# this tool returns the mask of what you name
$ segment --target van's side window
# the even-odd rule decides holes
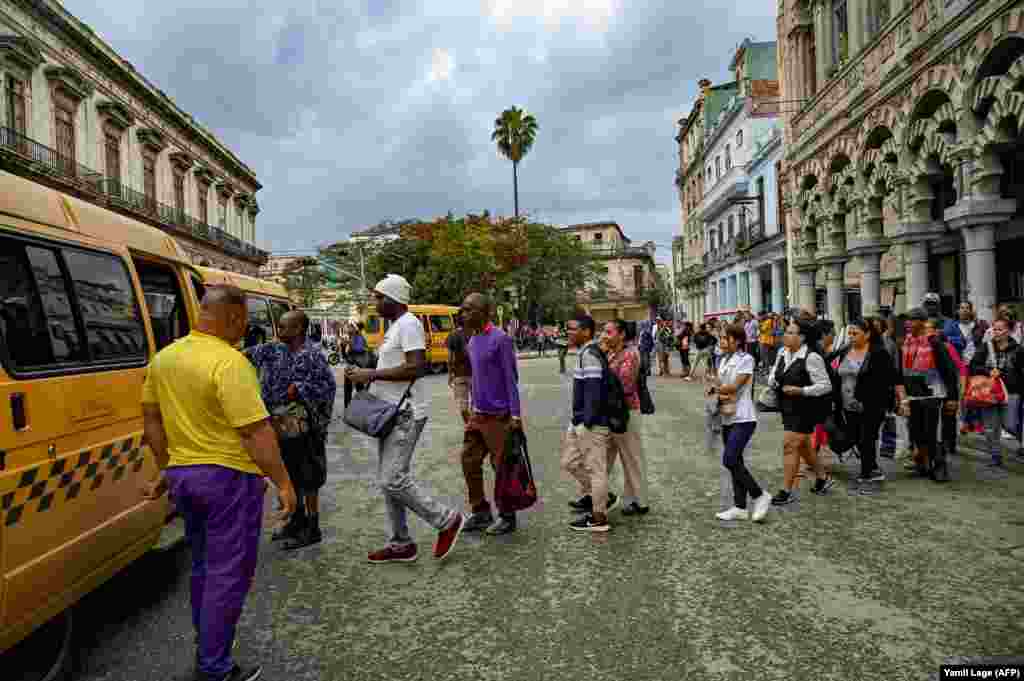
[[[54,253],[33,247],[33,263],[21,244],[5,240],[0,242],[0,269],[5,273],[0,279],[0,344],[6,348],[7,357],[15,369],[47,368],[53,364],[74,359],[74,352],[80,352],[77,333],[66,290]],[[43,300],[48,302],[54,314],[51,326],[48,322]],[[56,277],[49,276],[56,269]]]
[[[147,357],[148,351],[140,315],[126,267],[116,256],[66,249],[63,255],[78,301],[86,332],[90,358],[95,361],[134,360]]]
[[[271,340],[274,334],[270,319],[270,314],[266,299],[253,296],[247,296],[247,302],[249,327],[243,347],[251,347]]]
[[[171,269],[166,266],[136,261],[136,268],[150,316],[157,352],[175,340],[188,334],[189,326],[183,298],[176,275]]]
[[[430,330],[433,332],[450,332],[453,327],[452,318],[447,315],[430,315]]]
[[[197,301],[201,303],[205,295],[206,288],[200,278],[194,274],[190,274],[190,277]]]
[[[272,314],[275,327],[280,328],[280,318],[290,310],[289,306],[286,304],[274,301],[270,301],[271,314]]]

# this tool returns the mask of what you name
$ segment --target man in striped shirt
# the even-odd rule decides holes
[[[569,525],[577,531],[606,532],[610,529],[606,513],[618,503],[618,498],[608,490],[608,457],[610,438],[606,408],[607,397],[605,393],[604,370],[595,332],[596,324],[590,316],[581,315],[568,323],[570,342],[578,348],[577,365],[573,377],[572,410],[571,424],[565,436],[562,454],[562,468],[576,480],[581,498],[570,503],[572,509],[586,513]]]

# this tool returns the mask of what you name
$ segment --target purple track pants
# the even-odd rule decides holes
[[[193,623],[198,641],[197,661],[199,670],[212,679],[220,679],[230,672],[234,664],[231,654],[238,620],[255,572],[261,528],[266,483],[261,476],[215,465],[167,467],[165,474],[172,500],[184,519],[192,553],[191,597]]]

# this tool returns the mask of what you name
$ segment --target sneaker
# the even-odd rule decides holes
[[[220,678],[218,681],[254,681],[260,678],[262,673],[262,667],[258,665],[243,667],[236,664],[228,674]],[[197,679],[202,679],[205,681],[213,681],[214,678],[200,672],[196,676]]]
[[[570,528],[577,531],[598,532],[608,532],[610,527],[606,519],[602,521],[597,521],[593,515],[588,513],[569,524]]]
[[[317,544],[322,541],[322,533],[320,529],[317,525],[307,524],[297,535],[288,539],[283,546],[283,550],[289,551]]]
[[[619,505],[620,501],[619,497],[613,493],[609,491],[607,503],[606,512],[610,512]]]
[[[471,532],[484,530],[491,526],[494,520],[491,510],[475,512],[466,520],[462,531],[467,532]]]
[[[761,496],[754,500],[754,511],[751,519],[755,522],[763,522],[765,519],[768,511],[774,500],[767,492],[763,492]]]
[[[835,486],[835,481],[830,476],[829,478],[816,480],[814,485],[812,488],[812,493],[822,496],[826,495],[831,488]]]
[[[634,501],[623,507],[621,513],[626,516],[639,515],[646,515],[650,510],[650,506],[642,506],[637,502]]]
[[[716,516],[719,520],[726,521],[746,520],[749,518],[749,514],[747,510],[736,507],[732,507],[727,510],[716,514]]]
[[[1003,429],[1001,437],[1004,440],[1012,440],[1010,441],[1017,439],[1014,435]]]
[[[894,459],[895,457],[895,452],[891,450],[880,450],[878,454],[881,458]]]
[[[871,482],[881,482],[886,480],[885,473],[881,469],[877,468],[867,477],[859,476],[857,479],[858,483]]]
[[[772,497],[770,503],[775,506],[780,506],[787,505],[795,501],[795,499],[791,492],[784,490],[780,490],[776,495]]]
[[[591,495],[586,495],[576,500],[572,500],[568,502],[571,509],[578,512],[590,512],[592,509],[592,499]]]
[[[390,545],[380,550],[372,552],[368,554],[368,559],[370,563],[379,564],[393,562],[414,562],[418,556],[418,550],[416,544],[412,543],[405,545]]]
[[[497,522],[486,528],[485,532],[489,535],[497,536],[511,533],[517,529],[517,524],[515,516],[511,515],[498,518]]]
[[[451,525],[438,533],[438,537],[434,547],[434,557],[440,561],[447,557],[455,546],[465,524],[465,519],[462,513],[458,513]]]
[[[274,531],[271,537],[271,541],[280,541],[297,537],[306,524],[305,520],[305,516],[301,516],[297,514],[293,514],[289,520],[285,524]]]
[[[878,494],[879,490],[878,486],[874,484],[868,483],[862,483],[857,490],[857,494],[861,496],[874,496]]]

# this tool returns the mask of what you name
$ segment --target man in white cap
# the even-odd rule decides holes
[[[419,319],[408,311],[412,286],[402,276],[390,274],[376,284],[373,293],[378,313],[391,323],[378,350],[378,363],[375,369],[348,368],[345,375],[354,384],[373,383],[372,392],[378,398],[398,403],[411,383],[410,393],[391,433],[379,441],[379,463],[378,484],[384,495],[391,533],[389,541],[385,548],[369,553],[368,558],[371,563],[411,562],[417,559],[417,548],[410,535],[407,524],[407,510],[411,510],[439,532],[434,548],[434,558],[442,559],[449,555],[463,529],[464,519],[461,511],[445,506],[422,491],[412,477],[412,456],[428,416],[428,406],[423,385],[414,381],[427,372],[425,332]]]

